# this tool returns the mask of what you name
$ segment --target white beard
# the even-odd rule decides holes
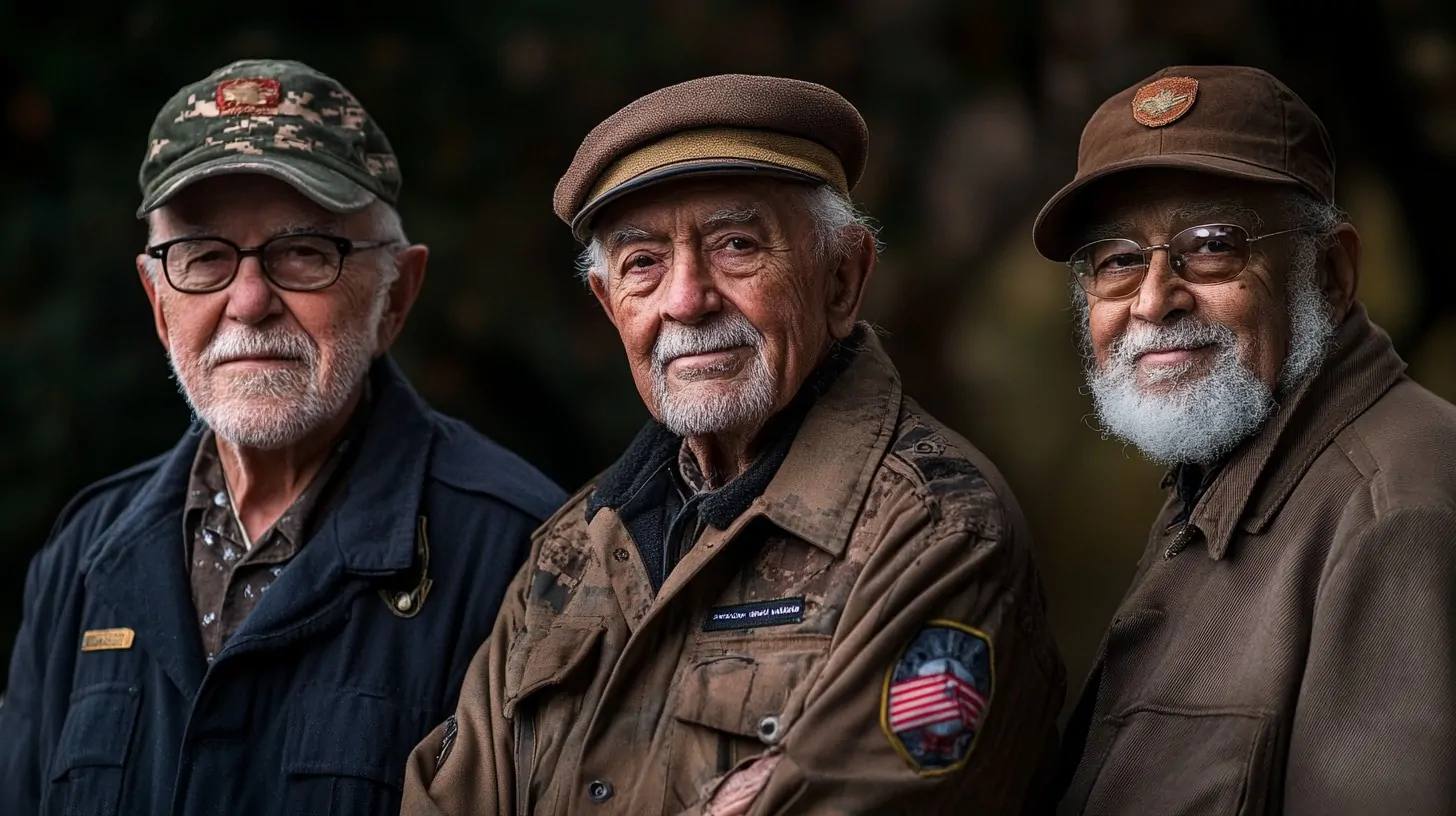
[[[655,342],[652,363],[652,390],[660,422],[675,434],[685,437],[724,433],[758,426],[769,418],[776,400],[775,382],[763,357],[761,334],[740,312],[724,312],[697,325],[665,323]],[[752,347],[756,352],[729,394],[716,393],[726,386],[714,382],[683,384],[676,393],[669,390],[666,367],[676,357],[708,353],[741,346]],[[710,393],[694,393],[701,389]]]
[[[1197,323],[1192,318],[1127,334],[1116,341],[1106,363],[1099,366],[1090,353],[1086,299],[1077,294],[1081,341],[1087,360],[1087,379],[1104,432],[1136,446],[1146,458],[1163,465],[1216,463],[1259,430],[1278,407],[1276,396],[1239,358],[1236,334],[1225,326]],[[1327,302],[1316,283],[1317,250],[1311,246],[1296,253],[1287,289],[1290,330],[1289,348],[1278,381],[1281,396],[1292,392],[1317,370],[1327,353],[1335,328]],[[1138,381],[1137,356],[1148,349],[1209,344],[1218,350],[1209,374],[1193,381],[1185,379],[1191,366],[1169,366],[1147,375],[1147,385],[1176,383],[1160,391],[1150,391]]]
[[[217,436],[236,446],[267,450],[293,445],[335,417],[343,410],[365,377],[377,350],[377,334],[388,292],[381,292],[372,305],[371,312],[359,331],[338,337],[333,347],[329,369],[321,377],[321,353],[313,339],[301,332],[276,326],[261,331],[243,326],[215,336],[198,357],[182,361],[169,351],[168,358],[180,390],[197,418],[207,424]],[[293,359],[296,365],[278,369],[237,373],[216,371],[218,362],[241,354],[263,354]]]

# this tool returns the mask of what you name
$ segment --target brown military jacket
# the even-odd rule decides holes
[[[654,596],[638,547],[613,506],[590,508],[612,472],[579,493],[535,534],[532,555],[510,589],[495,628],[467,673],[456,717],[425,739],[408,760],[404,814],[697,814],[727,773],[771,752],[782,756],[750,813],[1014,813],[1046,787],[1066,680],[1045,620],[1043,596],[1025,525],[1011,493],[982,455],[902,396],[898,374],[873,337],[808,413],[766,489],[722,529],[708,524]]]
[[[1357,307],[1342,327],[1331,359],[1260,434],[1233,455],[1194,507],[1187,524],[1173,524],[1181,504],[1171,499],[1155,525],[1131,587],[1119,607],[1068,731],[1069,754],[1081,756],[1059,812],[1070,814],[1456,814],[1456,408],[1410,381],[1387,336]]]

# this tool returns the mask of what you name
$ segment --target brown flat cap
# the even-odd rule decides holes
[[[588,239],[592,217],[605,205],[626,194],[664,180],[698,175],[731,174],[766,175],[814,183],[830,183],[847,196],[863,174],[868,148],[868,128],[858,111],[838,93],[821,85],[793,79],[747,75],[717,75],[690,80],[643,96],[609,117],[588,134],[554,191],[553,209],[580,240]]]
[[[1034,228],[1034,245],[1045,258],[1065,262],[1081,243],[1076,205],[1092,185],[1129,170],[1141,168],[1176,168],[1253,181],[1297,185],[1326,203],[1332,203],[1335,163],[1331,142],[1320,119],[1292,90],[1263,70],[1239,66],[1177,66],[1164,69],[1107,100],[1096,111],[1081,134],[1076,178],[1053,196],[1038,215]]]

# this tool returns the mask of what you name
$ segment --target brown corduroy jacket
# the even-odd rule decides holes
[[[750,812],[756,816],[793,813],[1016,813],[1030,794],[1045,795],[1066,679],[1044,618],[1043,600],[1024,522],[1008,489],[981,455],[902,396],[898,374],[872,336],[866,347],[809,410],[768,487],[724,527],[706,526],[656,593],[624,518],[648,491],[634,487],[626,501],[591,501],[619,481],[613,471],[581,492],[536,534],[531,556],[507,595],[495,629],[467,673],[456,717],[422,742],[407,762],[404,814],[696,814],[729,772],[770,753],[781,757]]]
[[[1172,524],[1182,506],[1172,497],[1158,518],[1130,589],[1116,614],[1068,731],[1065,755],[1076,765],[1059,812],[1066,814],[1456,814],[1456,408],[1409,380],[1388,338],[1357,305],[1340,330],[1330,360],[1259,433],[1229,459],[1183,524]]]

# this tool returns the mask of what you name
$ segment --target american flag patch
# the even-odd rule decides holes
[[[886,675],[882,700],[882,724],[893,745],[920,775],[932,776],[956,770],[968,759],[992,697],[994,668],[991,641],[987,634],[954,621],[936,620],[921,628]]]
[[[986,703],[985,697],[968,681],[949,671],[944,671],[902,681],[891,686],[889,693],[889,720],[891,729],[897,731],[951,722],[956,722],[972,728],[977,726]]]

